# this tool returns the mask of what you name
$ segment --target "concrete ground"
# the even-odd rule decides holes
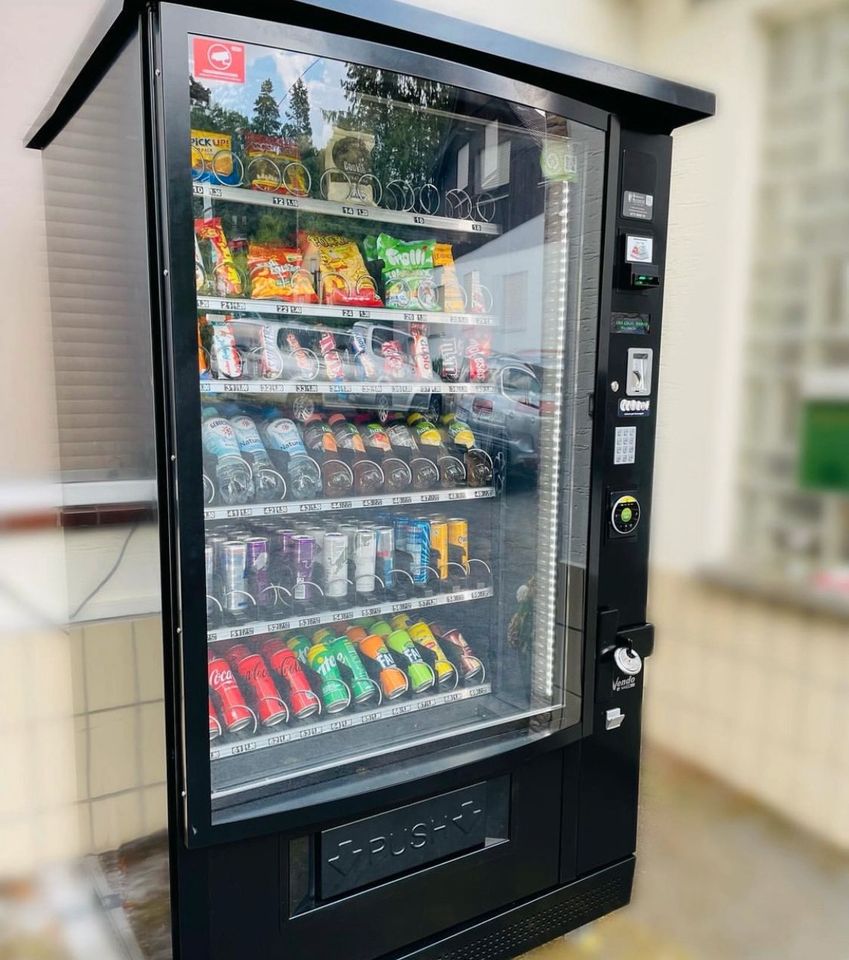
[[[849,857],[789,825],[755,803],[732,792],[719,783],[651,748],[645,751],[637,874],[632,906],[526,955],[524,960],[849,960]]]

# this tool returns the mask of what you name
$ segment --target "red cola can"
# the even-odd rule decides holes
[[[209,737],[210,741],[217,739],[223,732],[221,724],[218,718],[217,712],[210,696],[209,699]]]
[[[237,733],[256,723],[253,713],[247,705],[230,667],[226,660],[215,654],[211,654],[208,663],[208,678],[210,690],[219,710],[219,715],[225,729],[230,733]]]
[[[227,651],[226,657],[236,675],[245,683],[252,692],[257,712],[258,721],[264,727],[273,727],[288,720],[288,709],[275,684],[262,657],[254,653],[244,644],[236,644]]]
[[[262,652],[273,672],[281,676],[288,686],[290,706],[297,719],[306,719],[320,710],[320,700],[312,689],[299,661],[294,653],[279,638],[271,637],[262,645]]]

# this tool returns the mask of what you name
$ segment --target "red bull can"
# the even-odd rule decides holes
[[[393,526],[388,524],[375,526],[376,546],[376,573],[386,590],[394,589],[395,583],[394,569],[395,565],[395,534]]]
[[[325,534],[324,541],[324,591],[327,598],[334,601],[346,600],[348,593],[348,538],[346,534],[338,532],[330,532]]]

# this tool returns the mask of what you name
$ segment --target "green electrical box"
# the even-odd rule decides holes
[[[804,403],[802,414],[802,437],[800,467],[800,481],[803,488],[825,491],[849,493],[849,399],[808,398]]]

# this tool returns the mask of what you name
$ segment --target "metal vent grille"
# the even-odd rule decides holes
[[[437,960],[507,960],[622,906],[629,900],[630,880],[626,873],[609,878],[582,893],[533,915],[526,917],[455,949],[439,954]]]

